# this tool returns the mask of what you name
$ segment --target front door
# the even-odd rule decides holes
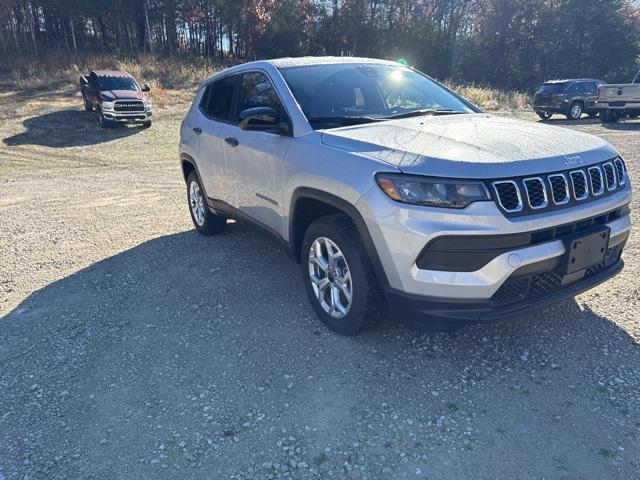
[[[236,123],[228,126],[225,132],[225,142],[226,156],[235,179],[238,208],[249,217],[278,234],[284,236],[283,201],[283,159],[291,139],[290,135],[260,131],[242,130]],[[238,87],[236,113],[255,107],[272,107],[281,118],[286,118],[286,112],[274,87],[267,75],[262,72],[249,72],[241,75]]]
[[[207,196],[211,199],[221,200],[236,207],[235,189],[231,182],[230,172],[225,155],[224,139],[230,126],[230,114],[237,76],[229,76],[213,82],[206,87],[198,109],[195,115],[196,119],[191,125],[194,133],[197,137],[198,165],[201,177]]]

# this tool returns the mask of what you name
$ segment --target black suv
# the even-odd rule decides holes
[[[598,87],[604,84],[603,80],[591,79],[569,79],[567,80],[558,80],[545,82],[535,93],[533,106],[534,110],[542,120],[548,120],[555,113],[565,114],[569,120],[578,120],[585,112],[592,118],[596,117],[599,113],[595,106],[595,101],[598,95]]]

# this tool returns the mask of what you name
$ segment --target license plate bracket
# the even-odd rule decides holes
[[[605,227],[589,234],[580,234],[565,239],[565,243],[566,253],[563,258],[562,271],[566,274],[572,274],[596,264],[603,262],[608,248],[609,240],[611,231],[609,227]]]

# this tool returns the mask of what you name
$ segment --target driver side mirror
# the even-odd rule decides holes
[[[151,91],[151,86],[147,83],[146,83],[142,86],[141,91],[143,92],[147,92]]]
[[[274,109],[270,107],[256,107],[241,111],[239,115],[239,127],[244,130],[255,131],[265,131],[288,134],[290,130],[289,123],[279,120],[278,115]]]

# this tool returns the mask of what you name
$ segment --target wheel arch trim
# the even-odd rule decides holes
[[[289,245],[290,253],[298,262],[300,258],[301,241],[296,241],[295,228],[296,210],[298,207],[300,200],[309,199],[324,203],[344,213],[350,218],[359,234],[366,252],[370,260],[381,288],[386,291],[389,286],[388,280],[372,237],[362,216],[356,207],[345,199],[324,191],[309,187],[299,187],[293,193],[291,198],[289,216]]]

